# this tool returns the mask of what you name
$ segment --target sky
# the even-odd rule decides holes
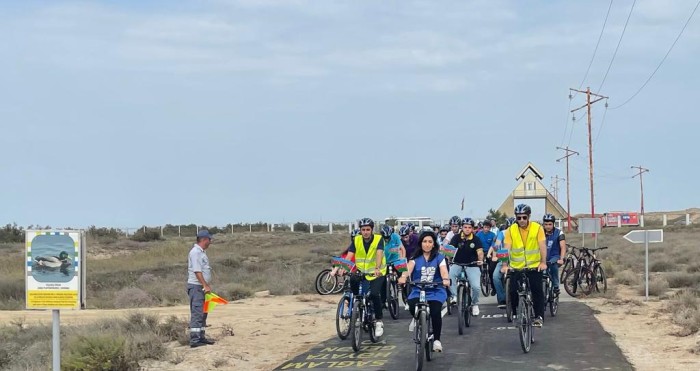
[[[662,59],[698,1],[637,0],[614,61],[610,63],[634,1],[614,1],[591,69],[584,82],[610,1],[316,1],[294,0],[112,1],[0,1],[0,156],[0,222],[23,225],[136,227],[146,225],[190,223],[216,225],[241,222],[348,221],[360,218],[416,215],[443,218],[456,214],[482,218],[489,208],[498,208],[516,185],[515,176],[530,161],[543,172],[548,187],[553,176],[566,176],[559,145],[581,152],[570,161],[571,213],[590,212],[586,110],[577,111],[574,125],[569,110],[585,104],[583,93],[569,99],[569,88],[587,87],[609,98],[607,112],[603,100],[592,107],[592,125],[596,212],[640,209],[640,183],[630,166],[644,166],[645,211],[676,210],[700,206],[697,113],[700,49],[700,15],[695,16],[653,79],[632,101],[615,110],[641,86]],[[560,200],[565,204],[565,186],[560,182]],[[463,196],[466,210],[458,210]]]

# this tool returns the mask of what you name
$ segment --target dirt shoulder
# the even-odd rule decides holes
[[[700,354],[693,354],[690,350],[698,347],[700,343],[700,334],[682,337],[677,335],[681,328],[671,322],[671,316],[665,309],[669,302],[661,302],[656,298],[652,298],[646,303],[643,296],[638,296],[633,289],[618,284],[617,299],[591,298],[581,300],[595,311],[595,316],[606,331],[610,333],[625,355],[638,371],[675,370],[685,370],[700,369]]]
[[[173,359],[169,362],[143,361],[144,370],[181,370],[204,369],[234,370],[269,370],[298,354],[335,335],[334,321],[334,312],[337,302],[337,297],[306,296],[272,296],[252,298],[233,302],[227,305],[219,306],[209,315],[207,336],[217,340],[217,344],[193,349],[172,343]],[[82,311],[61,311],[61,322],[68,325],[121,316],[134,310],[86,310]],[[0,311],[0,323],[7,324],[20,321],[28,324],[37,323],[51,324],[51,311]],[[185,318],[189,317],[189,309],[186,305],[174,307],[146,308],[139,310],[164,316],[174,315]],[[232,329],[234,336],[230,336],[228,329]]]

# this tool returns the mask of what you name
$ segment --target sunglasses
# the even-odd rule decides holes
[[[529,216],[519,216],[515,218],[518,220],[528,220],[529,218]]]

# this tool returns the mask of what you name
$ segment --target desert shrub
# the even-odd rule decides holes
[[[698,275],[686,273],[669,273],[665,277],[669,284],[669,287],[674,288],[692,287],[700,280],[700,276]]]
[[[640,278],[637,274],[630,270],[626,270],[619,272],[615,277],[615,282],[621,284],[630,286],[639,284],[640,280]]]
[[[675,270],[677,266],[676,265],[675,263],[669,261],[661,260],[663,261],[658,261],[651,264],[650,269],[651,272],[667,272]]]
[[[669,284],[665,279],[661,278],[653,278],[649,280],[649,296],[659,296],[665,294],[669,288]],[[638,295],[645,295],[646,291],[645,285],[643,284],[638,287]]]
[[[20,309],[24,306],[25,294],[25,284],[22,279],[8,279],[0,278],[0,310],[15,310]]]
[[[173,315],[169,316],[171,317],[166,318],[163,322],[158,325],[158,333],[167,341],[177,341],[181,345],[187,345],[189,342],[189,337],[186,331],[188,329],[189,325],[188,321],[184,319],[179,318]]]
[[[144,228],[140,229],[132,235],[130,237],[131,240],[141,242],[157,241],[161,240],[161,233],[159,229],[150,229],[146,228],[144,231]]]
[[[217,261],[217,263],[225,267],[230,268],[236,268],[240,267],[241,263],[239,259],[232,257],[228,257],[224,258]]]
[[[217,293],[224,298],[228,300],[238,300],[246,298],[253,296],[254,292],[251,288],[242,284],[236,283],[229,283],[223,285],[217,289]]]
[[[133,362],[125,353],[126,345],[125,347],[126,339],[122,336],[116,336],[113,334],[95,334],[88,336],[82,336],[68,345],[67,355],[63,360],[61,368],[65,370],[134,370],[138,369],[138,362]]]
[[[1,228],[0,229],[0,243],[17,242],[24,242],[24,229],[18,226],[15,222],[14,224],[8,224]]]
[[[693,264],[687,267],[686,271],[689,273],[695,273],[700,272],[700,264],[696,264],[698,263],[694,264]]]
[[[119,290],[115,295],[114,302],[115,308],[130,308],[149,307],[154,305],[155,301],[152,296],[142,289],[134,287],[129,287]]]
[[[309,226],[307,223],[297,222],[295,223],[294,224],[294,231],[297,232],[309,232],[310,230]]]
[[[672,321],[682,327],[680,335],[685,336],[697,333],[700,329],[700,299],[698,298],[698,294],[689,290],[683,290],[672,299],[669,305],[669,309],[672,315]]]
[[[616,267],[613,262],[609,260],[604,260],[606,261],[603,261],[602,265],[608,278],[615,277],[616,269]]]
[[[151,273],[147,272],[145,272],[141,274],[137,280],[137,282],[140,286],[152,283],[156,281],[157,277]]]

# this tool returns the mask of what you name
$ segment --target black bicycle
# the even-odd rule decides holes
[[[607,278],[601,260],[599,260],[596,254],[596,251],[607,249],[609,247],[601,247],[599,248],[589,249],[590,255],[592,259],[591,264],[592,275],[594,283],[594,287],[597,293],[601,292],[606,293],[607,289]]]
[[[359,352],[362,340],[362,331],[368,332],[372,342],[375,343],[379,340],[375,335],[374,309],[372,302],[370,289],[364,292],[363,288],[363,284],[366,280],[367,276],[373,276],[373,274],[366,274],[358,271],[350,274],[360,278],[358,295],[354,295],[352,311],[350,322],[350,335],[352,348],[355,352]]]
[[[453,263],[461,268],[458,276],[456,289],[457,293],[456,303],[458,318],[458,333],[462,335],[465,327],[470,327],[472,307],[473,309],[471,287],[467,278],[466,269],[468,267],[473,267],[478,266],[476,262],[467,263],[467,264]]]
[[[509,268],[506,273],[501,275],[501,278],[504,286],[506,306],[506,319],[509,324],[513,321],[513,313],[511,303],[510,288],[510,284],[512,277],[513,270]]]
[[[399,308],[399,293],[398,278],[398,274],[393,265],[389,264],[387,268],[387,283],[386,281],[387,290],[386,297],[388,309],[391,317],[395,320],[399,318],[400,309]]]
[[[336,329],[338,337],[342,340],[345,340],[349,336],[351,328],[351,322],[353,303],[353,294],[349,284],[349,280],[344,281],[344,293],[338,303],[336,314]]]
[[[529,281],[526,272],[533,271],[537,272],[537,269],[526,268],[526,269],[514,271],[511,279],[517,279],[517,288],[519,300],[517,311],[517,324],[519,332],[519,337],[522,349],[526,354],[531,350],[531,345],[534,341],[533,323],[534,313],[534,309]]]
[[[432,325],[430,314],[429,304],[426,299],[426,289],[430,289],[442,287],[442,283],[428,282],[410,282],[408,285],[419,288],[420,292],[419,296],[419,300],[416,306],[414,318],[416,322],[414,331],[415,353],[415,363],[417,371],[422,370],[424,362],[424,356],[428,361],[432,361],[432,351],[434,340]]]
[[[560,276],[560,282],[564,282],[563,281],[566,274],[573,270],[581,256],[580,250],[575,246],[566,243],[567,248],[567,252],[564,259],[564,263],[561,269]]]
[[[548,269],[543,272],[543,292],[545,296],[545,305],[549,306],[551,316],[555,317],[558,311],[559,300],[559,296],[556,292],[555,294],[549,271]],[[547,262],[548,267],[553,264],[558,264],[555,262]]]
[[[489,273],[489,265],[487,260],[484,260],[481,267],[481,274],[480,285],[482,294],[486,297],[490,296],[491,292],[493,288],[492,287],[490,278]]]
[[[579,249],[580,251],[579,258],[576,265],[573,269],[566,273],[562,282],[567,293],[572,297],[576,297],[582,294],[587,295],[591,294],[594,289],[598,292],[606,292],[607,288],[607,279],[601,261],[596,257],[595,252],[599,250],[607,249],[607,247],[603,247],[591,249],[583,247]]]

